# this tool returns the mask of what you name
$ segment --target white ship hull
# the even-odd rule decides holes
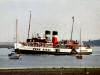
[[[84,47],[80,47],[77,49],[75,50],[80,54],[92,54],[92,49],[90,48]]]
[[[73,54],[75,53],[71,51],[73,50],[72,49],[62,48],[58,48],[44,47],[36,47],[28,46],[24,46],[19,43],[16,44],[15,42],[15,52],[25,54],[46,54],[59,55],[66,55]],[[82,52],[80,53],[85,54],[91,54],[92,53],[92,49],[90,49],[82,48],[80,52],[80,49],[76,49],[76,53],[74,54],[78,53]]]

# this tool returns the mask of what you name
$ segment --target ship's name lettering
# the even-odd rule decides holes
[[[36,51],[40,51],[40,49],[38,48],[33,48],[34,52],[36,49]]]
[[[50,49],[43,49],[43,51],[50,51]]]
[[[34,51],[40,51],[40,48],[33,48]],[[50,49],[44,49],[43,47],[42,51],[50,51]]]

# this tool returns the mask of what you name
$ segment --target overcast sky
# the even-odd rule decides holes
[[[14,41],[15,35],[15,31],[16,17],[18,20],[18,34],[19,40],[23,41],[24,40],[27,38],[27,34],[29,18],[29,12],[31,9],[32,13],[31,30],[30,36],[33,33],[44,33],[44,31],[49,29],[50,30],[57,30],[59,33],[59,38],[62,39],[70,39],[72,22],[72,16],[76,17],[75,18],[75,22],[74,29],[73,39],[75,39],[79,40],[80,34],[79,36],[80,26],[82,30],[82,40],[85,40],[100,39],[100,0],[0,0],[0,41]]]

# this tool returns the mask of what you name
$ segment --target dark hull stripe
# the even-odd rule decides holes
[[[26,50],[15,49],[16,54],[17,53],[28,54],[42,54],[55,55],[69,55],[71,53],[63,52],[55,52],[43,51],[38,51]]]
[[[74,54],[74,53],[62,52],[55,52],[43,51],[38,51],[26,50],[15,49],[16,54],[17,53],[26,54],[42,54],[55,55],[70,55]],[[87,55],[92,54],[92,52],[83,52],[80,54]],[[77,53],[75,53],[75,54],[76,54]]]
[[[81,52],[80,54],[85,55],[89,55],[93,53],[91,52]]]

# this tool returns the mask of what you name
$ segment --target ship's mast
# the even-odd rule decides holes
[[[73,30],[74,20],[74,16],[71,18],[73,19],[72,28],[71,32],[71,36],[70,40],[72,40]]]
[[[31,18],[31,12],[30,10],[30,14],[29,23],[28,34],[27,40],[28,39],[29,39],[30,30]]]
[[[80,29],[80,48],[82,44],[81,43],[82,42],[81,37],[81,27]]]
[[[18,19],[16,19],[16,44],[18,41]]]

